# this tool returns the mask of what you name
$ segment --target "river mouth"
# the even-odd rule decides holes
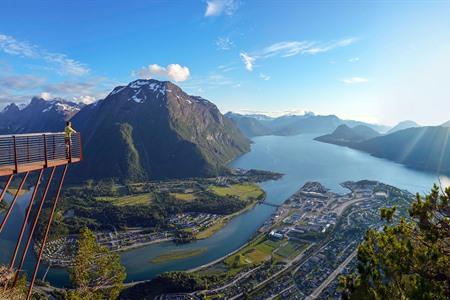
[[[380,181],[413,192],[425,193],[429,191],[434,183],[438,183],[438,177],[433,174],[410,169],[402,165],[382,159],[376,158],[359,151],[343,147],[318,142],[313,140],[316,135],[299,135],[286,137],[274,136],[266,136],[254,138],[251,151],[230,163],[230,166],[236,168],[268,170],[285,174],[280,180],[261,183],[260,186],[266,191],[266,201],[276,204],[280,204],[292,195],[307,181],[316,181],[338,193],[344,193],[348,191],[339,184],[345,181],[366,179]],[[188,244],[176,245],[170,241],[146,246],[121,253],[121,259],[127,270],[127,282],[132,282],[148,280],[166,271],[187,270],[201,266],[217,259],[237,249],[247,242],[257,231],[267,218],[275,211],[274,207],[263,205],[256,205],[255,207],[234,218],[224,227],[209,238]],[[58,288],[69,284],[69,279],[67,270],[52,268],[45,279]],[[200,248],[204,250],[199,255],[153,264],[149,262],[166,253],[180,251],[188,253],[198,253]],[[13,241],[6,239],[0,240],[1,261],[7,261],[7,252],[5,246],[10,247]],[[441,183],[450,185],[449,177],[441,176]],[[20,201],[20,208],[25,209],[27,194]],[[32,255],[25,267],[29,270],[35,255]],[[20,226],[20,211],[14,218],[17,222],[16,227]],[[42,278],[47,266],[43,266],[38,278]],[[12,225],[9,229],[13,232],[16,226]]]

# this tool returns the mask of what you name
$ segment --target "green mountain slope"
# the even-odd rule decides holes
[[[354,145],[353,148],[367,152],[375,156],[388,159],[417,168],[442,173],[450,174],[450,127],[420,127],[418,128],[411,128],[403,130],[384,136],[377,137]]]
[[[230,120],[224,118],[215,105],[205,99],[188,95],[171,82],[162,82],[154,80],[137,80],[126,86],[116,87],[104,100],[84,108],[72,119],[75,128],[82,132],[85,146],[85,157],[84,162],[74,168],[74,178],[85,179],[95,179],[114,178],[135,181],[145,179],[180,178],[213,175],[221,171],[226,163],[250,149],[249,141]]]

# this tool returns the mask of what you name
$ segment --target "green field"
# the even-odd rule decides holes
[[[234,274],[238,272],[243,268],[249,265],[258,265],[269,259],[275,249],[279,247],[282,241],[273,241],[268,239],[264,236],[261,236],[253,242],[239,251],[239,252],[229,257],[224,261],[225,265],[229,268],[228,273],[230,274]]]
[[[143,205],[147,205],[151,203],[152,195],[152,193],[146,193],[142,194],[130,195],[118,197],[96,197],[97,201],[102,201],[109,202],[117,206],[122,206]]]
[[[207,248],[201,248],[197,249],[189,250],[174,251],[167,253],[162,254],[150,260],[150,263],[159,264],[175,260],[178,260],[192,257],[197,256],[207,251]]]
[[[264,195],[264,191],[256,184],[249,184],[234,184],[227,187],[217,186],[211,186],[207,189],[219,196],[224,197],[228,196],[229,197],[237,197],[244,201],[251,199],[258,199]]]
[[[174,197],[178,200],[185,201],[192,201],[196,199],[195,195],[191,193],[170,193],[170,195]]]
[[[292,258],[296,255],[301,252],[301,250],[307,245],[303,243],[298,243],[290,241],[289,242],[281,246],[276,252],[276,254],[284,258]]]

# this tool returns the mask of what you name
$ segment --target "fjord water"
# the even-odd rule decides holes
[[[390,161],[373,157],[365,153],[344,147],[314,141],[314,135],[300,135],[291,137],[269,136],[253,138],[252,151],[231,162],[230,166],[236,168],[269,170],[286,174],[283,178],[277,181],[271,181],[260,184],[267,194],[266,202],[280,204],[301,187],[306,181],[318,181],[328,188],[343,193],[347,191],[338,184],[348,180],[360,180],[364,179],[377,180],[413,192],[425,193],[429,191],[433,183],[438,182],[438,175],[414,170]],[[247,242],[270,215],[275,211],[274,207],[263,205],[257,205],[251,210],[233,219],[219,232],[207,239],[184,245],[176,245],[170,242],[146,246],[121,254],[122,263],[127,267],[127,282],[146,280],[166,271],[191,269],[213,261],[235,250]],[[151,259],[161,254],[170,251],[189,250],[207,247],[207,251],[195,257],[159,264],[150,263]],[[67,273],[61,269],[52,269],[47,276],[47,280],[57,286],[65,285],[68,281]],[[450,178],[441,175],[441,182],[450,186]]]

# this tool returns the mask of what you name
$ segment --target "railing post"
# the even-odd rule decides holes
[[[18,162],[17,155],[16,140],[16,136],[13,136],[13,143],[14,157],[15,173],[19,172],[18,171]]]
[[[83,151],[82,142],[81,133],[76,134],[78,135],[78,140],[79,146],[78,144],[79,149],[79,153],[80,157],[79,156],[80,161],[83,160]]]
[[[68,139],[68,149],[69,163],[73,162],[72,161],[72,136],[69,136]]]
[[[51,135],[53,136],[53,155],[52,159],[54,160],[55,158],[56,144],[55,139],[55,135]]]
[[[43,134],[44,150],[44,157],[45,163],[44,167],[46,168],[48,167],[48,163],[47,148],[47,139],[45,134]]]
[[[27,151],[27,160],[28,164],[30,162],[30,158],[29,145],[29,137],[28,135],[26,139]]]

